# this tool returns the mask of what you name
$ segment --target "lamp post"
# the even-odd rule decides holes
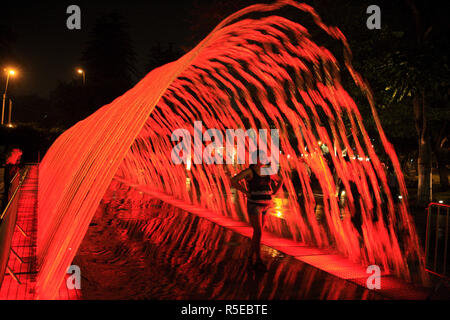
[[[85,76],[85,71],[83,69],[79,68],[77,69],[77,73],[78,73],[82,75],[82,82],[84,86],[85,84],[86,79]]]
[[[9,99],[9,108],[8,121],[8,125],[9,127],[13,127],[12,122],[11,124],[12,110],[12,99]]]
[[[11,69],[5,69],[7,76],[5,90],[3,95],[2,112],[1,125],[4,125],[5,105],[6,101],[6,97],[9,80],[9,77],[15,75],[15,71]]]

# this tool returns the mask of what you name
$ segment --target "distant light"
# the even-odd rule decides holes
[[[283,215],[281,211],[277,211],[276,214],[277,217],[281,218]]]
[[[77,72],[80,74],[84,73],[84,70],[79,68],[78,70],[77,68]]]
[[[366,161],[370,161],[370,158],[366,158]]]
[[[289,160],[291,156],[290,155],[289,153],[287,156],[287,157]]]
[[[398,197],[399,199],[403,199],[403,198],[400,194]]]
[[[191,160],[189,157],[186,162],[186,168],[189,172],[191,169]]]
[[[9,68],[5,68],[4,71],[10,75],[13,75],[11,76],[15,75],[16,71],[13,69]]]
[[[439,200],[438,203],[442,204],[443,202],[443,200]]]

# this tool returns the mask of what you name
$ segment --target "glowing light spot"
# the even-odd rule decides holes
[[[191,158],[188,158],[186,162],[186,170],[190,171],[191,169]]]

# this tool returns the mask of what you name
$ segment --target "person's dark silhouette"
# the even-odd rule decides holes
[[[231,181],[233,187],[247,195],[247,210],[251,224],[253,228],[253,233],[249,258],[250,263],[256,267],[265,269],[265,266],[261,258],[260,251],[260,243],[265,220],[265,216],[271,206],[272,195],[278,192],[282,185],[282,182],[278,175],[263,175],[261,171],[263,166],[258,159],[256,164],[252,164],[246,169],[242,171],[232,178]],[[243,179],[247,180],[247,189],[238,182]],[[276,186],[272,189],[272,181],[277,180]],[[254,257],[256,261],[252,261]],[[253,158],[257,159],[257,156]]]

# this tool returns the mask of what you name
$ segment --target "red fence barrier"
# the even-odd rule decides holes
[[[10,191],[7,204],[4,210],[1,214],[0,219],[0,288],[6,271],[7,271],[13,233],[16,225],[17,213],[19,198],[20,188],[27,174],[29,169],[28,168],[23,171],[23,175],[18,171],[11,182]]]

